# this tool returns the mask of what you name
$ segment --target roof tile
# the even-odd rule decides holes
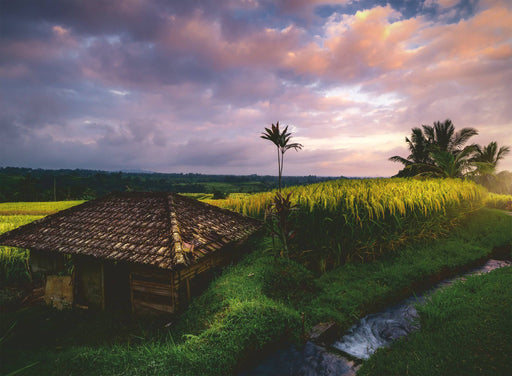
[[[221,248],[229,243],[243,240],[261,226],[260,222],[233,212],[200,202],[174,193],[129,193],[113,194],[57,213],[0,235],[0,244],[32,249],[84,255],[113,260],[127,260],[166,269],[173,269],[193,262],[204,256]]]

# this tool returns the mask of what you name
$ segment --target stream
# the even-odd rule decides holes
[[[415,305],[424,303],[428,295],[437,290],[451,285],[455,281],[469,275],[485,273],[501,267],[512,265],[510,261],[489,259],[484,265],[458,277],[443,281],[421,295],[411,297],[378,313],[368,315],[364,317],[347,331],[343,336],[326,347],[320,346],[310,341],[300,347],[294,345],[271,354],[252,369],[239,373],[239,376],[272,375],[333,376],[351,376],[356,374],[357,368],[355,362],[348,359],[355,359],[357,363],[368,358],[379,348],[388,346],[395,340],[406,335],[420,327],[416,320],[418,316]]]

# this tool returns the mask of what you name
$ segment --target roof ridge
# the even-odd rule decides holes
[[[184,254],[183,243],[181,236],[180,227],[179,229],[176,213],[174,209],[174,198],[172,192],[167,195],[167,203],[169,211],[170,229],[170,235],[173,245],[172,247],[174,255],[173,257],[176,265],[187,265],[186,259]]]

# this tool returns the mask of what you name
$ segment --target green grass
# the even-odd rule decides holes
[[[358,374],[362,376],[411,375],[462,375],[466,376],[477,375],[509,375],[512,368],[512,297],[512,267],[506,267],[484,275],[470,277],[465,281],[459,281],[450,288],[440,290],[431,297],[425,305],[417,307],[420,317],[421,330],[410,335],[404,340],[396,342],[388,349],[381,349],[363,364]]]
[[[4,374],[37,363],[22,372],[28,375],[88,375],[92,374],[111,375],[129,374],[134,375],[226,375],[244,364],[251,358],[276,346],[284,341],[297,341],[301,334],[301,313],[305,313],[306,329],[320,321],[334,320],[346,329],[359,317],[405,297],[433,275],[443,277],[489,254],[494,246],[512,245],[512,217],[499,211],[484,209],[473,213],[445,239],[420,243],[399,250],[373,263],[345,265],[324,274],[318,278],[302,266],[292,261],[273,258],[273,254],[265,251],[270,245],[269,240],[253,239],[249,246],[254,250],[238,264],[227,268],[202,295],[195,299],[184,314],[173,322],[169,329],[160,321],[122,319],[92,312],[57,312],[48,308],[36,307],[0,316],[0,338],[16,323],[0,350],[0,362]],[[505,300],[506,309],[510,312],[511,305]]]

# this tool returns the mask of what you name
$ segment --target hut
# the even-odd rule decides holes
[[[260,228],[260,221],[174,193],[154,192],[138,193],[120,193],[93,200],[46,217],[1,235],[0,244],[30,249],[30,263],[33,272],[42,272],[45,276],[45,300],[56,307],[75,306],[99,309],[125,309],[137,314],[174,313],[188,301],[202,281],[207,280],[213,269],[221,267],[232,261],[240,252],[243,241]]]

